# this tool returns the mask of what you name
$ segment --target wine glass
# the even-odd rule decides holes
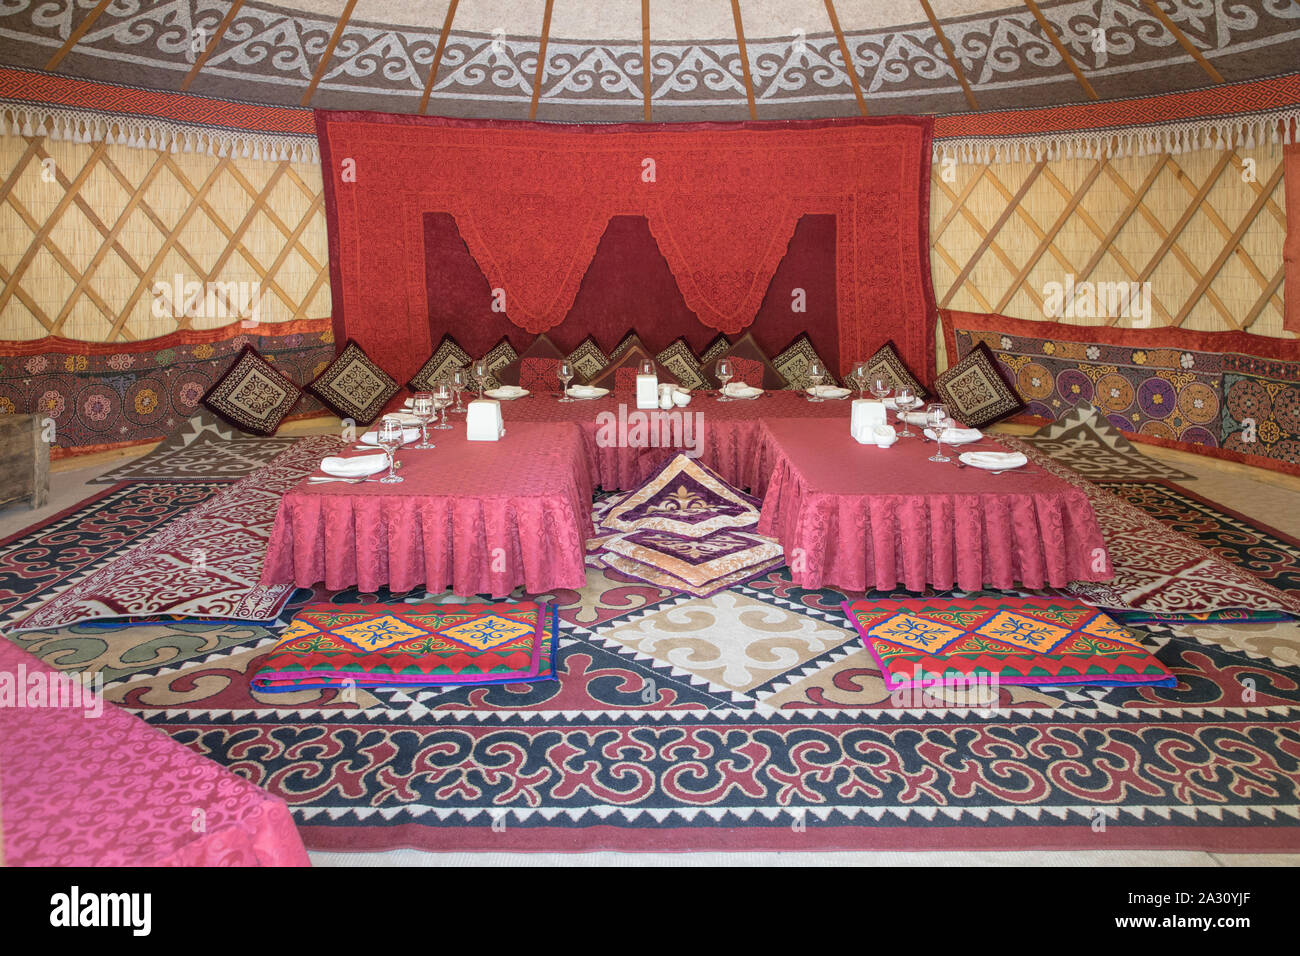
[[[719,394],[718,401],[726,402],[732,400],[726,393],[727,384],[733,376],[733,368],[731,362],[727,359],[719,359],[716,365],[716,371],[717,377],[722,384]]]
[[[822,383],[826,375],[826,371],[820,360],[813,360],[808,367],[808,378],[813,384],[807,399],[812,402],[823,402],[824,400],[819,391]]]
[[[878,400],[882,401],[889,396],[891,389],[891,381],[886,377],[882,375],[876,375],[870,379],[870,385],[869,389]]]
[[[859,392],[859,400],[864,399],[864,392],[868,383],[869,373],[867,363],[863,362],[855,363],[850,377],[856,382]]]
[[[895,402],[899,421],[904,427],[899,437],[912,437],[906,416],[906,412],[920,403],[908,385],[901,385],[896,389]]]
[[[639,374],[644,375],[656,375],[656,369],[653,360],[647,358],[642,360],[639,365]]]
[[[387,453],[389,461],[389,470],[387,475],[378,480],[383,483],[398,483],[403,481],[402,477],[396,475],[396,467],[395,452],[402,444],[404,433],[403,427],[399,421],[389,418],[384,418],[379,424],[377,431],[377,444]]]
[[[951,425],[951,420],[945,407],[941,404],[936,403],[927,410],[927,423],[934,434],[937,445],[937,452],[927,460],[934,462],[947,462],[952,460],[943,454],[942,447],[945,433]]]
[[[451,377],[451,383],[452,387],[455,392],[456,404],[450,411],[454,414],[465,414],[467,410],[463,404],[461,398],[462,394],[467,388],[470,382],[469,375],[466,369],[462,367],[455,370]]]
[[[429,392],[417,392],[412,401],[412,413],[421,421],[421,441],[412,448],[423,450],[432,449],[436,447],[428,438],[429,423],[436,416],[436,407],[433,394]]]
[[[476,360],[472,367],[472,377],[478,383],[479,393],[479,399],[482,400],[484,396],[485,385],[488,375],[487,362],[483,359]]]
[[[568,393],[570,381],[574,378],[575,372],[572,363],[566,360],[562,360],[558,363],[557,370],[557,377],[562,381],[562,392],[559,402],[571,402],[576,401]]]
[[[447,410],[452,398],[452,388],[447,382],[440,382],[434,388],[432,396],[435,408],[441,411],[441,422],[431,427],[435,430],[448,430],[452,427],[446,420]]]

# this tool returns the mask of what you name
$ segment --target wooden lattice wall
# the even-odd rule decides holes
[[[243,303],[217,288],[218,306],[195,316],[154,315],[154,283],[173,284],[177,274],[186,282],[258,284],[260,322],[329,316],[328,259],[320,168],[311,164],[214,156],[6,135],[0,143],[0,339],[27,340],[54,334],[80,341],[138,341],[186,328],[228,326]]]
[[[54,334],[81,341],[137,341],[177,330],[230,324],[229,316],[156,317],[151,292],[155,282],[170,283],[178,273],[187,280],[261,283],[261,322],[324,317],[331,314],[320,168],[315,165],[180,153],[5,135],[0,144],[0,339],[27,340]],[[1288,336],[1282,329],[1283,242],[1286,230],[1280,149],[1267,147],[1093,160],[1077,159],[1002,164],[934,166],[931,229],[934,282],[940,306],[1044,320],[1044,285],[1072,273],[1078,281],[1151,282],[1153,325],[1208,330],[1241,328],[1265,336]]]
[[[1266,336],[1290,336],[1283,329],[1283,246],[1286,230],[1282,156],[1278,147],[1124,157],[976,165],[933,167],[931,234],[934,283],[940,307],[1001,314],[1028,320],[1044,319],[1046,285],[1073,274],[1075,282],[1150,283],[1151,326],[1177,326],[1198,331],[1243,330]],[[1132,324],[1113,316],[1071,318],[1075,324]]]

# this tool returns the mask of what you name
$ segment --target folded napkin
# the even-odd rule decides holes
[[[731,382],[726,385],[723,391],[728,397],[736,398],[751,399],[756,398],[763,394],[763,389],[750,386],[742,382]]]
[[[325,474],[337,477],[363,477],[375,474],[386,468],[388,464],[387,454],[379,453],[346,458],[340,457],[326,457],[321,463],[320,468]]]
[[[899,413],[899,417],[909,424],[924,426],[928,424],[928,420],[927,413],[923,411],[910,411],[908,412]]]
[[[407,427],[403,429],[403,435],[402,444],[404,445],[413,443],[419,441],[421,437],[421,429],[417,427]],[[360,440],[365,444],[374,445],[378,443],[378,430],[374,430],[364,433]]]
[[[943,431],[943,443],[957,445],[978,441],[983,437],[983,433],[978,429],[955,427]],[[924,432],[925,436],[932,440],[938,440],[933,428],[925,427]]]
[[[829,385],[819,385],[806,389],[808,394],[826,399],[840,399],[848,396],[851,391],[850,389]]]
[[[1027,464],[1028,460],[1026,456],[1017,452],[1008,453],[988,452],[968,452],[960,455],[959,460],[970,466],[990,470],[1003,470],[1021,467]]]

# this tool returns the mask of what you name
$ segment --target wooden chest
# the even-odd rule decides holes
[[[37,415],[0,414],[0,505],[23,499],[29,500],[32,508],[39,508],[47,502],[49,488],[49,444],[44,440],[40,420]]]

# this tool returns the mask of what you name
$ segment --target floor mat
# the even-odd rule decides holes
[[[260,437],[247,435],[205,412],[189,419],[147,454],[91,479],[91,483],[115,483],[121,481],[236,481],[246,477],[292,446],[297,439],[292,437]]]
[[[1194,476],[1144,454],[1107,420],[1096,407],[1087,402],[1080,402],[1064,416],[1022,439],[1091,480],[1154,479],[1194,480]]]
[[[342,443],[337,436],[306,437],[251,476],[229,486],[143,542],[137,544],[9,624],[10,630],[52,629],[92,620],[146,618],[161,615],[241,621],[273,620],[295,589],[292,585],[263,586],[258,583],[267,544],[281,496]]]

